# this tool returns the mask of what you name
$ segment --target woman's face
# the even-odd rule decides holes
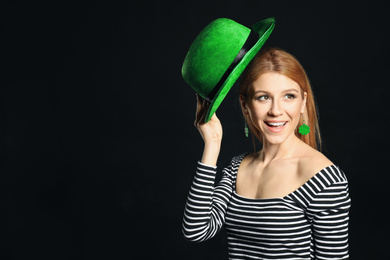
[[[307,93],[302,93],[300,86],[296,82],[281,74],[269,72],[262,75],[252,83],[252,88],[249,94],[247,104],[242,97],[241,99],[244,110],[249,116],[253,124],[260,132],[263,139],[262,142],[267,142],[270,144],[280,144],[293,135],[299,121],[301,113],[304,113]]]

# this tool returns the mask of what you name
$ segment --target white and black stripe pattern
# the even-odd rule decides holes
[[[260,199],[251,199],[240,196],[235,191],[235,184],[237,171],[244,155],[233,158],[231,165],[223,170],[223,177],[219,184],[214,188],[216,167],[208,166],[199,162],[196,173],[186,204],[183,221],[183,232],[187,240],[199,242],[212,238],[221,228],[225,224],[228,237],[230,259],[348,259],[348,216],[350,205],[347,180],[343,172],[335,165],[325,168],[294,192],[282,198]]]

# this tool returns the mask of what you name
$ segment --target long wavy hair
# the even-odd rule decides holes
[[[240,94],[245,98],[246,102],[249,102],[252,84],[256,80],[263,74],[270,72],[278,73],[287,77],[296,82],[300,86],[302,95],[303,96],[305,91],[307,94],[306,101],[305,114],[304,112],[305,123],[309,125],[310,129],[310,133],[307,135],[301,135],[298,130],[299,126],[303,124],[303,118],[301,117],[295,131],[295,135],[304,142],[315,149],[320,150],[321,148],[321,140],[320,131],[318,123],[317,109],[309,80],[305,71],[300,63],[294,56],[279,48],[273,48],[267,48],[260,51],[251,62],[243,73],[241,79],[240,90]],[[252,135],[262,142],[261,132],[255,128],[248,116],[242,111]],[[254,138],[253,138],[254,146],[255,146]]]

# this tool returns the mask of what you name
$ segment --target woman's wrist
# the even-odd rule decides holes
[[[207,165],[214,166],[216,166],[220,150],[221,143],[205,143],[203,154],[201,162]]]

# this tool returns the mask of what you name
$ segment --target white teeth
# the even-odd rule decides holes
[[[285,124],[287,122],[282,122],[274,123],[268,122],[268,125],[273,126],[281,126]]]

